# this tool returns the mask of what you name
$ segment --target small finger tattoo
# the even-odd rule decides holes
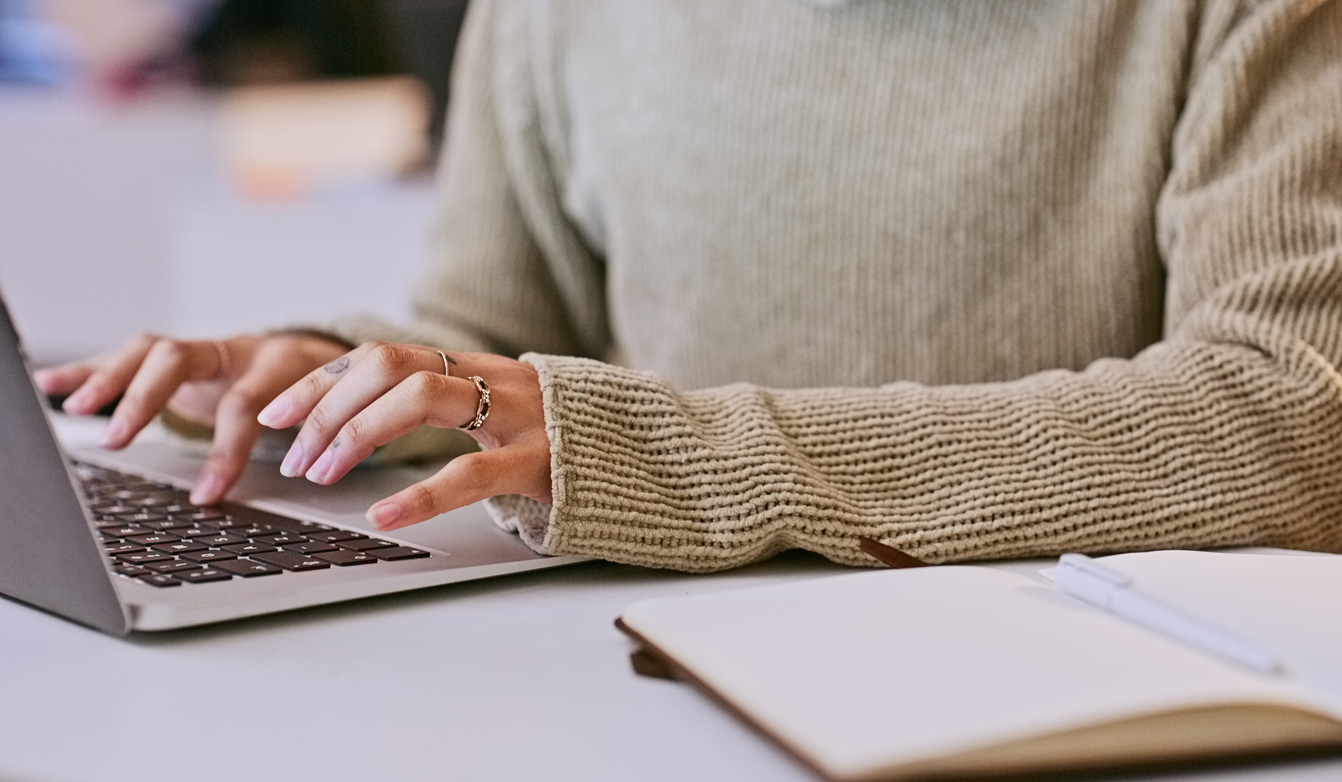
[[[452,365],[456,366],[458,362],[449,355],[445,353],[441,353],[444,359]]]
[[[341,446],[341,442],[339,436],[333,440],[329,446],[329,450],[333,451],[337,450]]]
[[[350,365],[350,360],[348,356],[343,356],[324,366],[324,369],[328,374],[337,375],[345,371]]]

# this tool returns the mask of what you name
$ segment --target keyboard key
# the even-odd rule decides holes
[[[370,554],[346,550],[334,550],[329,552],[314,553],[312,557],[340,566],[350,566],[376,563],[380,560]]]
[[[186,527],[188,528],[175,529],[172,534],[184,539],[195,539],[203,537],[209,537],[219,535],[218,531],[210,528],[202,527]]]
[[[111,555],[135,553],[145,551],[145,548],[132,543],[117,543],[104,546],[104,551]]]
[[[173,587],[180,586],[181,582],[167,575],[155,574],[153,575],[140,576],[139,581],[143,583],[158,587]]]
[[[168,519],[163,520],[146,522],[142,525],[154,531],[166,531],[191,527],[191,522],[182,520]]]
[[[227,572],[244,577],[251,577],[273,575],[283,572],[281,568],[267,564],[244,559],[217,562],[213,565],[214,569]]]
[[[97,512],[103,515],[112,516],[116,516],[134,514],[140,511],[137,507],[117,503],[111,505],[99,504]]]
[[[303,536],[287,532],[278,533],[255,537],[254,542],[262,542],[275,546],[287,546],[293,544],[307,543],[307,539]]]
[[[229,534],[222,534],[209,537],[196,538],[197,542],[201,542],[213,547],[224,547],[239,544],[243,544],[247,542],[245,538]]]
[[[135,553],[121,554],[117,555],[116,559],[122,562],[130,564],[142,564],[167,560],[172,559],[172,557],[155,551],[144,551]]]
[[[228,531],[231,534],[249,538],[254,538],[278,532],[268,525],[253,525],[251,526],[234,528]]]
[[[338,541],[334,543],[341,548],[357,551],[365,551],[380,548],[389,548],[397,546],[397,544],[387,541],[369,538],[352,540]]]
[[[394,547],[392,548],[373,549],[366,552],[382,560],[394,561],[430,557],[429,552],[408,547]]]
[[[175,542],[153,546],[155,550],[171,554],[180,554],[204,550],[208,547],[200,543],[188,541],[177,541]]]
[[[139,512],[132,514],[117,515],[119,519],[127,523],[136,524],[144,524],[147,522],[158,521],[167,519],[167,515],[156,513]]]
[[[188,552],[181,555],[181,558],[194,562],[205,563],[235,559],[236,555],[226,551],[215,549],[202,551]]]
[[[235,529],[249,527],[247,523],[231,518],[221,518],[200,521],[200,523],[220,531],[231,531]]]
[[[314,541],[334,543],[335,542],[367,538],[367,536],[356,533],[343,530],[333,530],[328,532],[323,532],[308,534],[308,539]]]
[[[172,577],[186,583],[201,583],[231,580],[233,576],[229,573],[215,568],[209,568],[207,569],[174,573]]]
[[[256,554],[276,551],[275,547],[262,543],[243,542],[239,544],[224,546],[224,550],[231,552],[240,556],[248,556]]]
[[[131,536],[124,538],[129,542],[133,542],[142,545],[151,546],[166,543],[175,542],[179,540],[175,535],[164,533],[154,533],[145,535]]]
[[[129,577],[136,578],[152,574],[148,569],[135,566],[125,565],[119,565],[114,570],[119,574]]]
[[[172,573],[189,570],[199,569],[204,566],[196,563],[174,559],[169,561],[148,563],[144,566],[149,570],[160,573]]]
[[[311,521],[281,517],[274,517],[268,521],[272,527],[294,533],[305,535],[312,533],[332,530],[333,528],[327,525]]]
[[[218,520],[222,520],[226,517],[222,512],[210,510],[201,510],[190,514],[189,518],[195,521],[202,522]]]
[[[328,543],[316,542],[305,542],[292,545],[286,545],[284,549],[302,554],[312,554],[322,552],[335,551],[336,547]],[[274,542],[272,538],[270,542]]]
[[[126,525],[122,524],[117,526],[105,528],[99,527],[100,531],[104,532],[110,535],[122,538],[153,533],[153,531],[137,525]]]
[[[277,551],[253,555],[253,559],[269,564],[275,565],[291,571],[325,569],[330,567],[330,563],[307,557],[292,552]]]

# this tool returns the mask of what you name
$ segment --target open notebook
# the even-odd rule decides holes
[[[694,682],[831,780],[870,780],[1025,773],[1164,763],[1202,758],[1342,748],[1342,623],[1335,618],[1342,587],[1342,557],[1164,551],[1106,557],[1101,562],[1177,608],[1262,645],[1285,662],[1281,675],[1254,673],[1088,606],[1024,576],[981,567],[940,567],[872,572],[784,585],[640,602],[627,609],[617,624],[678,677]]]

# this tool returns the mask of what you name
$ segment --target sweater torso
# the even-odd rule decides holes
[[[789,0],[651,0],[552,3],[532,16],[533,72],[542,132],[565,210],[604,269],[613,350],[623,364],[660,373],[682,388],[747,381],[775,387],[870,386],[904,379],[936,384],[1011,379],[1049,368],[1080,368],[1100,357],[1128,357],[1161,337],[1164,278],[1154,219],[1197,23],[1191,4],[1171,2],[861,2],[830,8]]]

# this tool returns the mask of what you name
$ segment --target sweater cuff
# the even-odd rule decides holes
[[[704,573],[741,566],[792,548],[786,535],[775,535],[715,505],[712,447],[694,433],[693,417],[685,407],[692,395],[678,394],[668,382],[657,376],[588,359],[527,354],[520,358],[537,369],[542,390],[547,435],[550,441],[553,506],[537,549],[549,554],[585,556],[642,566]]]

